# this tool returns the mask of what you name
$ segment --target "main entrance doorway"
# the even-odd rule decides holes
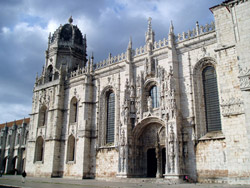
[[[151,148],[153,149],[148,149],[147,154],[147,177],[156,177],[157,167],[157,161],[156,157],[155,148]]]

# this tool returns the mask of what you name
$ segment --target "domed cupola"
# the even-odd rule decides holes
[[[52,65],[54,71],[54,69],[59,70],[62,64],[69,72],[78,68],[79,67],[81,68],[85,66],[87,61],[87,52],[86,35],[83,36],[80,30],[77,26],[72,24],[73,20],[71,16],[67,23],[63,25],[59,26],[59,28],[54,32],[52,36],[50,35],[49,34],[48,43],[48,48],[46,51],[46,63],[45,67],[47,68]]]
[[[59,27],[54,33],[52,37],[50,42],[51,44],[55,42],[59,43],[57,44],[60,45],[70,45],[75,44],[81,46],[86,44],[86,40],[85,36],[83,39],[83,36],[81,32],[77,26],[72,24],[73,23],[73,19],[72,16],[71,16],[68,21],[70,22],[64,25]]]

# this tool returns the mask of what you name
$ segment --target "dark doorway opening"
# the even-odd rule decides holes
[[[162,151],[162,173],[164,176],[165,172],[166,158],[166,148],[163,148]]]
[[[156,157],[155,148],[151,149],[148,149],[147,154],[147,177],[156,177],[157,167],[157,161]]]

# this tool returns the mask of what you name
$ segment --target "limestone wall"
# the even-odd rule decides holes
[[[222,183],[227,182],[228,171],[227,164],[226,148],[226,144],[224,139],[220,140],[208,140],[200,141],[197,146],[196,149],[197,174],[198,180],[199,182],[210,183]]]
[[[96,161],[96,177],[115,177],[117,173],[118,163],[118,153],[115,148],[111,148],[107,149],[101,149],[97,152]]]

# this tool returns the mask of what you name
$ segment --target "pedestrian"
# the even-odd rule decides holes
[[[27,174],[26,175],[25,169],[22,174],[22,183],[25,183],[25,178]]]

